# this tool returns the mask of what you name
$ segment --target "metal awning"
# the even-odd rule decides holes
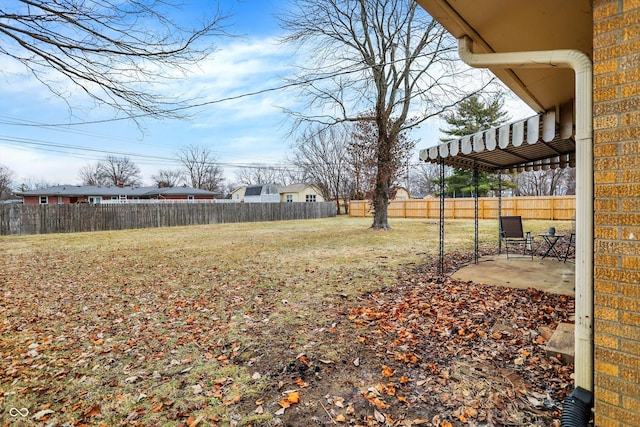
[[[485,130],[477,133],[421,150],[418,157],[423,161],[440,164],[442,162],[447,166],[466,169],[476,169],[485,172],[518,172],[554,168],[575,167],[575,142],[573,132],[573,118],[571,114],[562,115],[563,121],[557,122],[555,110],[498,127]]]

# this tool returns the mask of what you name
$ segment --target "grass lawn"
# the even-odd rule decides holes
[[[557,404],[570,388],[572,366],[545,357],[538,328],[551,328],[571,315],[573,299],[534,291],[499,289],[436,279],[430,266],[438,251],[438,221],[390,219],[391,231],[372,231],[369,219],[339,217],[319,220],[234,224],[51,235],[0,237],[0,418],[5,425],[273,426],[350,425],[545,425],[558,417]],[[447,221],[446,230],[448,261],[473,252],[473,221]],[[497,245],[497,221],[480,221],[481,250],[490,251]],[[530,220],[524,227],[542,233],[551,223]],[[571,223],[555,223],[559,232],[569,229]]]

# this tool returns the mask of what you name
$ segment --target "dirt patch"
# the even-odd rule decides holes
[[[546,340],[539,331],[567,321],[573,313],[572,297],[549,294],[532,289],[518,290],[436,279],[429,271],[415,269],[401,274],[396,286],[384,288],[352,301],[335,301],[328,311],[336,314],[330,327],[316,329],[313,343],[300,347],[286,348],[286,338],[275,347],[283,350],[273,354],[273,347],[265,353],[271,355],[260,360],[257,368],[266,370],[287,360],[282,369],[270,374],[272,386],[265,395],[274,412],[281,412],[270,421],[275,425],[297,426],[310,425],[326,426],[339,424],[364,426],[393,425],[411,426],[416,425],[519,425],[542,426],[558,424],[561,403],[572,388],[573,366],[545,356],[544,347]],[[300,392],[301,403],[284,408],[279,405],[280,399],[292,390]]]

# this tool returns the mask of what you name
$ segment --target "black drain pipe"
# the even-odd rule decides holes
[[[561,418],[561,427],[584,427],[588,426],[591,416],[591,409],[593,406],[593,393],[580,387],[576,387],[572,393],[565,399],[563,406]]]

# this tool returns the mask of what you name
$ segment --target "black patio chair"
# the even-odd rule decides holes
[[[532,260],[534,256],[533,243],[533,237],[530,231],[523,232],[523,229],[521,216],[499,216],[500,236],[501,242],[505,249],[508,260],[510,253],[510,248],[513,249],[511,253],[520,253],[521,248],[522,256],[526,256],[527,252],[529,252]],[[513,252],[515,247],[519,248],[517,252]]]
[[[571,253],[575,258],[575,231],[570,234],[570,237],[567,243],[566,242],[566,247],[564,255],[564,263],[566,263],[569,256]]]

